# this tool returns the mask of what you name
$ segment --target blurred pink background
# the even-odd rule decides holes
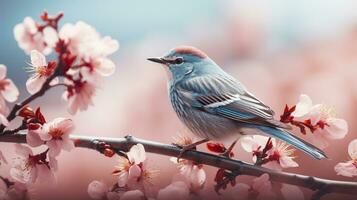
[[[314,103],[322,103],[334,106],[339,117],[348,120],[349,132],[345,139],[336,141],[325,149],[330,160],[317,161],[300,152],[296,152],[299,168],[292,168],[286,171],[338,180],[357,181],[357,178],[348,178],[337,176],[333,168],[339,162],[348,160],[347,147],[350,141],[357,138],[356,114],[357,108],[357,28],[356,3],[341,4],[336,1],[329,6],[330,2],[320,1],[311,5],[307,1],[286,5],[253,2],[249,3],[241,1],[222,1],[215,12],[219,12],[219,18],[193,20],[186,26],[182,27],[181,34],[170,34],[163,32],[152,32],[129,46],[124,44],[114,59],[117,65],[117,71],[113,76],[106,80],[94,99],[95,107],[71,117],[66,111],[66,104],[60,98],[61,89],[56,89],[34,104],[40,105],[48,119],[63,116],[72,118],[76,124],[75,134],[120,137],[130,134],[142,138],[171,144],[172,137],[180,133],[188,133],[177,118],[170,105],[167,93],[165,70],[146,61],[146,57],[159,56],[177,45],[185,44],[195,46],[204,51],[223,68],[244,83],[250,91],[276,111],[277,117],[282,113],[285,104],[294,105],[302,93],[310,95]],[[87,186],[93,180],[105,180],[109,185],[117,179],[110,174],[116,163],[116,157],[110,158],[105,157],[96,152],[85,149],[76,149],[70,153],[64,152],[59,159],[58,185],[55,189],[39,190],[40,184],[33,186],[30,192],[37,199],[87,199]],[[178,172],[175,165],[169,161],[167,157],[149,154],[149,168],[158,169],[162,172],[154,179],[155,187],[161,188],[169,184],[172,178],[170,175]],[[219,197],[215,194],[213,188],[214,168],[205,167],[208,175],[206,187],[200,194],[207,199],[232,199],[232,188]],[[235,149],[237,159],[251,162],[250,155],[242,151],[238,144]],[[13,154],[13,145],[2,143],[0,148],[9,159]],[[323,199],[355,199],[355,197],[329,194]],[[1,166],[0,175],[8,171],[8,166]],[[311,192],[304,189],[307,200]],[[236,180],[246,181],[247,177],[240,177]],[[199,148],[205,151],[205,144]],[[108,34],[97,28],[104,35]],[[64,21],[68,21],[65,16]]]

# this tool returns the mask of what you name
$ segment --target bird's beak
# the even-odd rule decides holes
[[[147,60],[158,63],[162,64],[166,64],[165,60],[161,58],[147,58]]]

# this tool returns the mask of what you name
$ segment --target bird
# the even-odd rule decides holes
[[[154,57],[148,58],[148,60],[163,65],[167,71],[169,76],[168,83],[168,90],[170,99],[172,106],[178,117],[189,130],[196,136],[203,139],[195,143],[183,147],[184,151],[211,140],[223,140],[227,138],[237,137],[234,143],[241,137],[247,135],[263,135],[281,140],[291,145],[318,160],[327,158],[326,154],[318,148],[294,135],[290,132],[291,126],[274,119],[274,111],[251,93],[246,88],[242,83],[226,72],[202,51],[195,47],[189,46],[178,46],[170,51],[162,57]]]

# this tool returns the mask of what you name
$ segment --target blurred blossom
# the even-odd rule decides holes
[[[276,197],[276,196],[272,190],[272,184],[269,179],[269,175],[268,174],[264,174],[259,177],[254,179],[252,185],[252,189],[257,192],[258,192],[258,195],[256,199],[260,200],[267,199],[275,199]]]
[[[168,200],[166,199],[175,200],[184,200],[189,199],[189,197],[190,191],[188,187],[185,183],[181,181],[176,181],[178,182],[174,182],[162,189],[158,192],[157,200]]]
[[[348,153],[351,159],[352,160],[346,161],[348,162],[339,163],[335,166],[335,170],[339,176],[340,175],[350,177],[357,176],[357,138],[349,143],[348,149]]]
[[[14,161],[13,165],[10,171],[12,178],[22,183],[34,183],[38,179],[45,182],[54,183],[55,179],[53,169],[50,168],[51,164],[45,160],[43,155],[34,155],[30,148],[19,144],[15,144],[16,152],[18,156]]]
[[[12,185],[8,185],[8,184],[4,179],[0,178],[0,199],[3,200],[22,200],[27,198],[27,190],[26,185],[17,182],[13,183],[10,184]]]
[[[65,91],[62,96],[65,101],[68,101],[68,105],[67,109],[69,113],[73,115],[77,113],[77,111],[82,111],[87,110],[89,105],[93,105],[93,103],[92,99],[95,94],[95,92],[96,86],[93,84],[89,82],[75,82],[73,86],[72,87],[73,89]]]
[[[47,34],[48,33],[52,35],[53,31],[47,31],[42,33],[38,28],[36,22],[30,17],[26,17],[23,22],[24,23],[17,24],[14,28],[14,36],[20,48],[23,49],[28,55],[33,50],[37,50],[47,55],[48,54],[52,52],[51,46],[48,46],[45,41],[44,38],[43,34]]]
[[[303,193],[298,186],[286,184],[282,184],[281,191],[283,197],[287,200],[305,200],[304,195]]]
[[[5,115],[9,112],[7,107],[5,101],[12,102],[16,101],[19,95],[19,92],[16,86],[11,79],[6,78],[7,73],[7,69],[5,65],[0,64],[0,124],[6,125],[7,127],[9,123]]]
[[[139,190],[131,190],[126,192],[121,196],[120,200],[145,200],[146,198],[143,192]]]
[[[107,192],[109,191],[109,187],[103,182],[99,181],[92,181],[88,186],[88,191],[87,189],[89,196],[93,199],[95,199],[100,200],[106,198]]]

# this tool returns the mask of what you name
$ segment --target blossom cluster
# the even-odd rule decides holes
[[[57,159],[62,150],[71,151],[75,146],[69,135],[74,130],[74,124],[71,119],[59,117],[47,122],[40,108],[32,109],[28,104],[33,100],[41,96],[50,89],[57,86],[64,86],[65,90],[62,96],[68,103],[68,112],[73,115],[78,111],[83,111],[93,104],[92,99],[103,78],[114,73],[115,65],[109,56],[119,49],[119,45],[117,41],[108,36],[103,37],[91,26],[84,22],[80,21],[74,24],[68,23],[59,28],[59,21],[63,18],[63,13],[51,16],[45,11],[40,17],[42,21],[38,22],[28,16],[22,22],[14,27],[14,36],[20,48],[30,56],[30,62],[26,68],[30,75],[26,83],[27,90],[31,95],[22,102],[17,103],[12,109],[7,108],[6,101],[11,103],[17,101],[19,91],[11,79],[6,77],[7,69],[5,65],[0,65],[0,129],[5,134],[15,134],[19,131],[26,131],[26,145],[16,144],[15,149],[16,157],[9,163],[0,150],[0,164],[7,164],[11,164],[10,175],[9,179],[0,176],[0,199],[23,199],[27,195],[27,187],[37,182],[47,182],[51,184],[56,182],[55,172],[58,170]],[[15,126],[12,121],[16,118],[20,118],[22,122],[16,129],[7,128]],[[47,61],[46,56],[53,52],[56,54],[57,60],[51,60]]]

